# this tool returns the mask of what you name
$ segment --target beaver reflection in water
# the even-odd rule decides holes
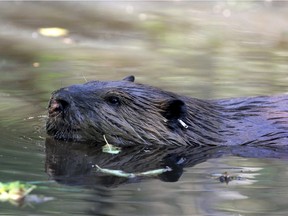
[[[270,96],[215,100],[203,100],[183,96],[146,85],[134,83],[134,76],[129,76],[120,81],[92,81],[84,84],[72,85],[53,92],[48,109],[49,115],[46,126],[47,134],[58,140],[85,142],[96,142],[104,144],[103,134],[109,143],[120,146],[141,145],[176,145],[180,146],[187,145],[195,146],[204,145],[217,145],[221,146],[230,145],[266,145],[283,146],[288,143],[288,95],[268,97]]]

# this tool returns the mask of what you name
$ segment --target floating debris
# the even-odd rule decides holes
[[[107,139],[106,138],[104,134],[103,137],[106,143],[107,144],[102,147],[102,152],[112,154],[117,154],[121,152],[121,148],[119,147],[114,146],[108,143]]]
[[[8,201],[12,203],[16,203],[22,201],[30,192],[36,188],[36,186],[19,182],[20,181],[13,181],[15,182],[3,183],[0,182],[0,200],[1,202],[5,202]]]
[[[168,171],[172,171],[173,170],[169,167],[167,167],[165,168],[152,170],[143,172],[135,173],[127,173],[121,170],[117,170],[109,169],[102,168],[97,165],[94,166],[97,168],[97,171],[107,174],[112,175],[119,177],[132,178],[143,176],[156,176]]]
[[[219,180],[221,183],[225,183],[227,184],[232,181],[235,180],[243,180],[244,178],[238,175],[231,175],[227,172],[225,172],[221,174],[212,174],[212,177]]]
[[[34,203],[38,204],[41,203],[49,201],[55,199],[52,197],[47,197],[40,195],[30,195],[30,194],[37,186],[27,183],[23,183],[19,181],[14,181],[12,182],[4,183],[0,182],[0,202],[8,202],[16,206],[30,205]]]

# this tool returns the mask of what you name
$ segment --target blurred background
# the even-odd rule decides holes
[[[25,90],[34,91],[36,97],[48,98],[46,93],[62,86],[96,79],[103,80],[119,79],[130,74],[134,74],[139,82],[155,85],[174,91],[197,97],[212,98],[236,96],[240,95],[269,94],[286,91],[287,74],[288,21],[288,3],[284,1],[235,1],[163,1],[153,2],[131,1],[123,2],[119,1],[83,2],[1,2],[0,13],[0,52],[1,92],[13,95],[18,90]]]
[[[216,98],[280,93],[287,91],[288,47],[288,5],[287,1],[258,0],[252,1],[186,1],[123,1],[67,2],[28,2],[22,1],[0,2],[0,94],[1,104],[0,115],[7,115],[3,112],[3,105],[9,109],[13,106],[20,106],[33,101],[41,110],[48,99],[51,91],[73,83],[82,83],[88,80],[115,80],[131,74],[136,75],[136,81],[160,87],[172,91],[200,98]]]
[[[287,93],[288,69],[288,1],[259,0],[241,1],[243,0],[187,1],[176,0],[174,1],[104,1],[78,2],[74,1],[52,2],[36,2],[14,1],[0,2],[0,151],[0,172],[2,181],[48,179],[43,172],[45,126],[46,108],[51,92],[61,87],[76,83],[82,83],[92,80],[116,80],[132,74],[136,76],[136,81],[194,97],[208,99]],[[232,212],[231,203],[251,213],[262,213],[269,210],[287,215],[288,210],[284,206],[283,202],[287,197],[287,162],[249,160],[237,158],[248,166],[264,167],[264,173],[272,173],[273,176],[264,187],[270,188],[270,194],[274,194],[273,199],[248,187],[249,193],[254,199],[239,198],[245,201],[238,202],[229,200],[228,204],[218,206],[222,211]],[[207,170],[218,163],[213,161],[188,172],[189,181],[193,181],[196,197],[192,199],[188,194],[183,199],[181,190],[192,190],[190,182],[172,186],[146,184],[146,194],[139,194],[138,188],[122,188],[116,198],[124,202],[134,201],[134,197],[145,200],[157,187],[164,197],[171,192],[179,205],[173,210],[167,210],[167,214],[180,215],[191,211],[195,207],[194,212],[201,214],[197,204],[201,198],[206,199],[205,191],[218,186],[208,185],[203,187],[201,179]],[[87,205],[86,201],[71,200],[71,194],[56,192],[53,196],[62,195],[62,200],[56,207],[55,214],[60,213],[63,206],[68,216],[73,201],[82,207]],[[148,211],[155,212],[161,207],[159,200],[152,209],[152,203],[141,207],[143,214]],[[231,164],[235,166],[237,160],[222,159],[218,164]],[[283,183],[281,189],[275,187],[275,179]],[[136,215],[139,209],[137,205],[130,215]],[[125,210],[122,205],[117,210],[125,215]],[[6,212],[15,211],[6,206]],[[43,212],[50,211],[48,206]],[[77,193],[73,195],[80,199]]]

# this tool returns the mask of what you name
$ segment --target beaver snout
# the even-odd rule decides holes
[[[64,112],[64,111],[69,105],[70,104],[66,101],[62,99],[51,99],[48,107],[48,111],[49,117],[53,117],[58,115]]]
[[[69,92],[65,89],[60,89],[60,90],[53,92],[49,102],[48,109],[49,118],[50,117],[55,117],[61,114],[62,114],[62,118],[65,110],[68,108],[70,104],[69,99]]]

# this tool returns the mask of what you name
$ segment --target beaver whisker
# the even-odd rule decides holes
[[[82,71],[81,74],[81,75],[85,82],[89,82],[88,81],[84,75]]]

